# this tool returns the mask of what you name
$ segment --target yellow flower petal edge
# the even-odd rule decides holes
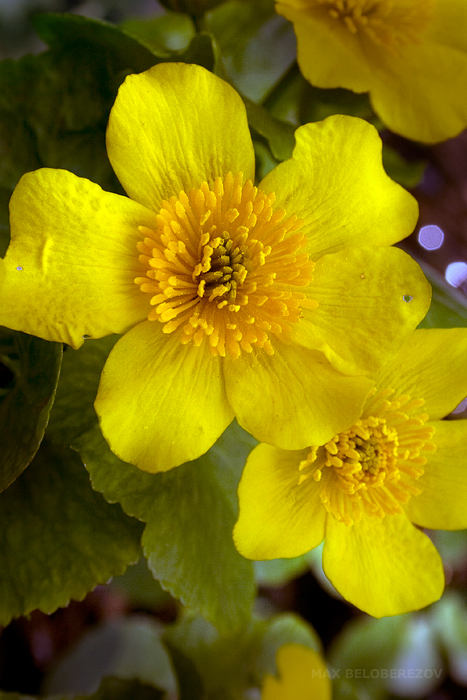
[[[358,92],[368,92],[375,111],[389,128],[399,134],[417,141],[432,143],[453,137],[467,127],[467,105],[464,98],[467,79],[467,7],[464,0],[277,0],[276,10],[293,23],[298,43],[298,61],[303,74],[313,85],[324,88],[342,87]]]
[[[315,266],[313,288],[314,296],[318,304],[315,309],[304,309],[302,322],[294,328],[294,340],[303,346],[320,350],[336,369],[348,374],[357,366],[373,374],[379,369],[381,351],[393,355],[402,345],[406,334],[401,335],[401,329],[411,327],[415,316],[425,315],[430,306],[431,290],[419,266],[409,255],[397,248],[381,247],[375,250],[361,247],[353,247],[320,258]],[[369,326],[374,330],[368,334]]]
[[[164,471],[203,454],[235,415],[241,424],[261,439],[293,450],[327,439],[357,420],[372,382],[366,375],[387,361],[396,349],[393,337],[375,330],[375,318],[395,317],[394,333],[401,344],[423,318],[429,299],[429,286],[415,265],[409,273],[412,304],[401,301],[407,292],[407,280],[396,274],[402,254],[387,245],[407,235],[415,220],[416,206],[411,195],[385,177],[381,165],[381,143],[373,128],[352,117],[339,117],[298,131],[298,148],[284,170],[289,177],[268,178],[266,190],[253,185],[253,149],[243,104],[233,88],[200,66],[166,63],[125,79],[110,114],[107,141],[110,160],[130,197],[106,193],[88,181],[64,171],[45,169],[24,176],[11,200],[12,241],[3,262],[1,324],[78,347],[84,339],[112,333],[126,334],[109,355],[95,403],[104,436],[118,457],[148,471]],[[361,265],[361,252],[354,253],[359,217],[362,221],[361,244],[366,246],[365,268],[394,267],[394,282],[379,294],[376,308]],[[334,286],[323,284],[321,260],[329,258],[328,277],[360,274],[344,315],[336,310]],[[388,235],[368,226],[372,215],[376,224],[388,220]],[[349,175],[354,159],[366,173],[359,178]],[[333,153],[334,141],[345,157],[324,158],[324,150]],[[350,335],[347,317],[358,317],[358,331]],[[299,411],[290,412],[294,394],[302,399]],[[375,336],[377,352],[367,352],[369,336]],[[330,388],[342,398],[337,403],[326,398]],[[290,196],[289,179],[296,184],[296,201]],[[310,190],[307,172],[320,187]],[[364,197],[359,187],[369,188]],[[347,183],[345,190],[334,183]],[[257,395],[250,401],[253,386]]]
[[[148,472],[162,471],[207,451],[234,418],[234,412],[227,401],[220,358],[212,358],[205,344],[194,353],[188,345],[182,345],[175,336],[164,334],[160,325],[145,321],[132,329],[117,342],[110,354],[103,371],[95,406],[101,422],[101,428],[111,448],[118,456]],[[135,415],[139,422],[135,426]]]
[[[422,608],[439,599],[444,591],[444,577],[442,561],[429,537],[413,526],[405,515],[396,515],[379,520],[362,519],[350,529],[333,519],[328,519],[325,544],[323,551],[323,568],[330,581],[343,597],[362,610],[375,617],[396,615]]]
[[[234,529],[234,542],[240,554],[253,560],[300,556],[324,540],[323,557],[324,572],[344,598],[374,616],[396,615],[426,606],[441,597],[444,584],[442,563],[432,543],[416,526],[445,529],[467,528],[466,420],[442,420],[467,393],[465,362],[467,347],[467,328],[418,330],[380,372],[357,421],[323,444],[315,444],[299,451],[289,451],[263,444],[258,445],[249,456],[239,484],[239,517]]]
[[[369,243],[374,246],[388,246],[401,240],[412,232],[418,219],[418,204],[403,188],[388,177],[382,165],[382,142],[376,129],[364,120],[342,115],[333,115],[320,122],[300,126],[295,133],[296,144],[291,159],[279,164],[262,181],[259,186],[264,192],[275,192],[277,206],[293,212],[304,222],[308,232],[308,251],[315,262],[325,254],[334,253],[350,246],[364,246]],[[316,206],[316,201],[327,201],[326,208]],[[368,208],[368,197],[373,203]]]
[[[422,527],[433,529],[454,530],[464,529],[466,525],[467,497],[467,487],[465,475],[467,470],[467,419],[462,419],[436,421],[431,424],[435,431],[435,438],[436,450],[424,466],[424,472],[417,483],[420,493],[416,498],[410,499],[405,508],[407,514],[411,521]]]
[[[278,677],[267,674],[263,681],[261,700],[331,700],[331,685],[330,676],[323,659],[319,653],[310,648],[297,644],[290,643],[280,647],[276,654],[276,663],[278,671]]]
[[[133,252],[140,237],[137,225],[155,225],[155,214],[132,200],[104,191],[96,184],[63,170],[42,169],[23,176],[13,193],[10,202],[11,243],[3,261],[3,280],[1,288],[0,325],[39,336],[47,340],[64,342],[76,348],[81,346],[85,336],[97,338],[114,333],[123,333],[146,317],[150,310],[149,300],[138,292],[133,279],[144,269]]]
[[[242,172],[245,181],[254,178],[255,159],[244,106],[240,96],[226,83],[197,65],[168,63],[159,65],[143,73],[127,77],[112,109],[107,130],[107,150],[110,161],[127,194],[133,199],[156,211],[160,209],[164,200],[199,186],[206,180],[211,188],[217,176],[223,179],[227,172]]]

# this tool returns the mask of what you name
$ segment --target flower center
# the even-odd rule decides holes
[[[308,257],[306,236],[299,230],[302,223],[295,215],[287,218],[284,210],[274,210],[274,193],[267,195],[248,181],[242,186],[243,175],[228,173],[224,179],[216,178],[212,190],[207,183],[162,203],[155,231],[142,226],[138,227],[144,239],[138,244],[139,260],[147,267],[146,276],[134,279],[143,292],[153,295],[150,302],[154,307],[147,318],[161,322],[165,333],[179,332],[181,342],[199,346],[206,340],[213,355],[239,357],[242,351],[251,352],[253,347],[262,348],[269,354],[273,354],[271,336],[287,339],[294,324],[301,319],[302,307],[315,308],[318,304],[298,288],[305,288],[311,283],[314,264]]]
[[[400,47],[413,43],[419,43],[422,34],[432,15],[433,0],[312,0],[313,5],[320,14],[333,24],[337,23],[352,34],[367,38],[377,44],[385,47],[395,54]]]
[[[337,435],[323,447],[312,447],[306,459],[299,464],[299,484],[311,476],[318,482],[322,482],[320,497],[328,512],[339,521],[349,525],[360,520],[363,514],[382,518],[387,514],[402,513],[401,503],[406,503],[410,497],[419,494],[421,490],[414,484],[422,474],[426,458],[421,452],[433,451],[435,447],[430,441],[435,429],[425,424],[429,418],[427,414],[418,412],[425,400],[414,400],[404,395],[390,401],[388,397],[395,392],[387,390],[370,400],[361,419],[349,429]]]

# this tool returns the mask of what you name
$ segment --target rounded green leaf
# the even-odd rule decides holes
[[[109,676],[122,679],[135,680],[166,692],[170,695],[177,695],[177,684],[169,656],[161,641],[161,626],[152,619],[134,615],[124,618],[107,621],[91,629],[80,638],[79,642],[62,657],[45,680],[43,691],[50,696],[88,694],[96,692],[99,688],[103,679]]]
[[[29,468],[0,497],[0,625],[6,625],[12,618],[27,614],[36,609],[49,613],[68,603],[70,599],[81,599],[98,584],[106,583],[111,576],[123,573],[127,565],[136,561],[140,555],[141,524],[124,515],[119,506],[107,504],[91,487],[88,476],[76,453],[44,442]]]
[[[52,343],[18,332],[0,329],[0,362],[12,373],[13,379],[9,386],[2,393],[0,400],[0,491],[4,490],[19,476],[32,460],[42,440],[53,401],[60,368],[62,349],[60,344]]]
[[[241,470],[254,440],[234,423],[205,456],[165,473],[149,474],[118,459],[110,450],[97,426],[77,439],[75,443],[90,474],[94,488],[102,493],[109,502],[118,501],[126,513],[145,522],[146,526],[142,540],[145,555],[151,572],[171,594],[196,613],[201,614],[221,629],[228,630],[242,625],[249,617],[255,591],[252,564],[241,557],[233,546],[232,531],[237,515],[236,490]]]

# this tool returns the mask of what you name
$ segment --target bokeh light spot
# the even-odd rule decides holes
[[[464,283],[467,279],[467,263],[458,261],[450,264],[446,267],[445,277],[447,281],[450,285],[454,287],[458,287]]]
[[[452,414],[456,414],[463,413],[467,408],[467,398],[466,398],[461,401],[461,402],[452,412]]]
[[[421,246],[427,250],[436,250],[440,248],[443,243],[444,239],[444,233],[438,226],[434,225],[428,225],[421,228],[418,234],[418,241]]]

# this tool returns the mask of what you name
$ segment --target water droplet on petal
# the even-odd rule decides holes
[[[411,295],[405,294],[407,295],[403,295],[403,300],[408,303],[413,300],[413,296]]]

